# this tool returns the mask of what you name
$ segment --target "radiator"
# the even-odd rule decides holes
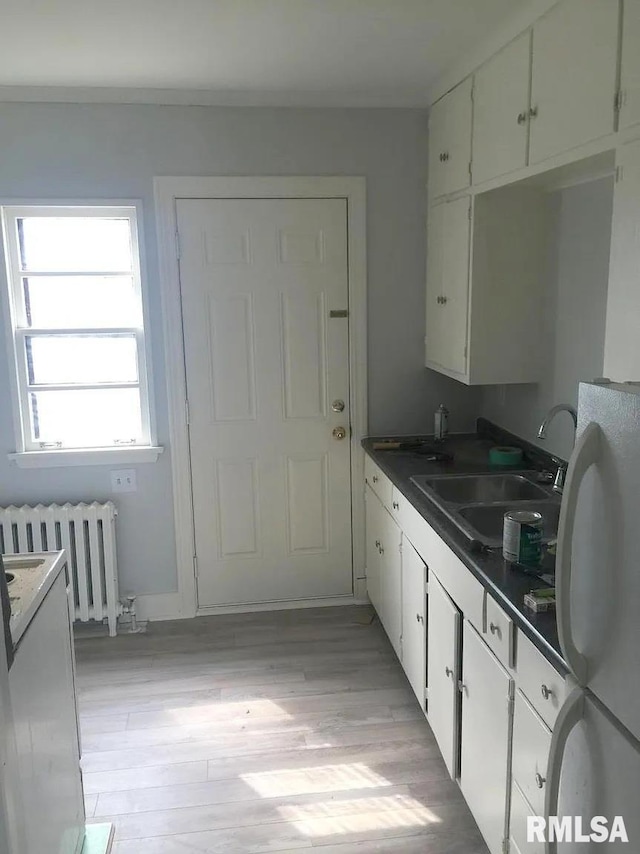
[[[117,634],[117,619],[123,611],[118,594],[118,582],[115,543],[115,521],[117,510],[112,502],[101,503],[75,504],[0,507],[0,548],[4,554],[66,550],[69,563],[69,573],[76,619],[83,622],[107,620],[111,637]]]

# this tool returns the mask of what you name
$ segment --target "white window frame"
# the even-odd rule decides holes
[[[2,202],[1,206],[6,274],[6,284],[2,289],[9,361],[16,448],[8,457],[23,468],[128,462],[133,463],[155,461],[162,450],[155,441],[155,421],[150,392],[151,376],[147,329],[148,317],[142,245],[140,240],[141,206],[138,201],[100,202]],[[134,285],[141,304],[142,326],[130,327],[48,329],[28,326],[22,283],[25,273],[21,268],[18,243],[16,239],[18,218],[37,217],[117,217],[129,220],[132,245]],[[135,337],[139,374],[136,386],[139,392],[141,415],[141,434],[135,443],[102,447],[48,447],[32,439],[29,394],[33,389],[29,380],[24,339],[34,333],[42,335],[106,334]],[[130,387],[127,383],[97,384],[95,388],[109,388]],[[81,275],[104,274],[104,271],[85,270]],[[57,386],[46,385],[46,389],[57,390]]]

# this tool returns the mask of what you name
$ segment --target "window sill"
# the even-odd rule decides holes
[[[41,468],[123,464],[128,463],[132,464],[156,462],[164,448],[160,446],[141,446],[133,448],[106,448],[71,450],[37,451],[20,452],[8,454],[8,459],[13,462],[19,467],[24,469]]]

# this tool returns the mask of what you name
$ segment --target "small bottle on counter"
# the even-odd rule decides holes
[[[443,440],[448,435],[449,429],[448,421],[449,417],[449,411],[442,403],[434,414],[434,438],[439,441]]]

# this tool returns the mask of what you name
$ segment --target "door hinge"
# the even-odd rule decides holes
[[[472,174],[472,163],[473,162],[469,161],[468,166],[468,172],[471,177]]]
[[[185,416],[186,426],[190,425],[190,408],[188,399],[185,399]]]
[[[197,578],[199,577],[198,568],[198,559],[196,554],[194,554],[193,557],[193,565],[194,577]]]
[[[466,344],[465,343],[464,351],[464,355],[463,353],[465,360],[467,357],[467,352],[468,348]]]
[[[615,183],[619,183],[622,181],[623,177],[623,168],[620,164],[615,167]]]
[[[468,213],[468,218],[470,222],[472,218],[472,213],[471,202],[469,202]]]
[[[622,88],[615,93],[614,98],[614,112],[620,112],[625,102],[625,92]]]
[[[176,257],[179,261],[181,257],[180,238],[179,232],[176,228],[175,235],[175,245]]]

